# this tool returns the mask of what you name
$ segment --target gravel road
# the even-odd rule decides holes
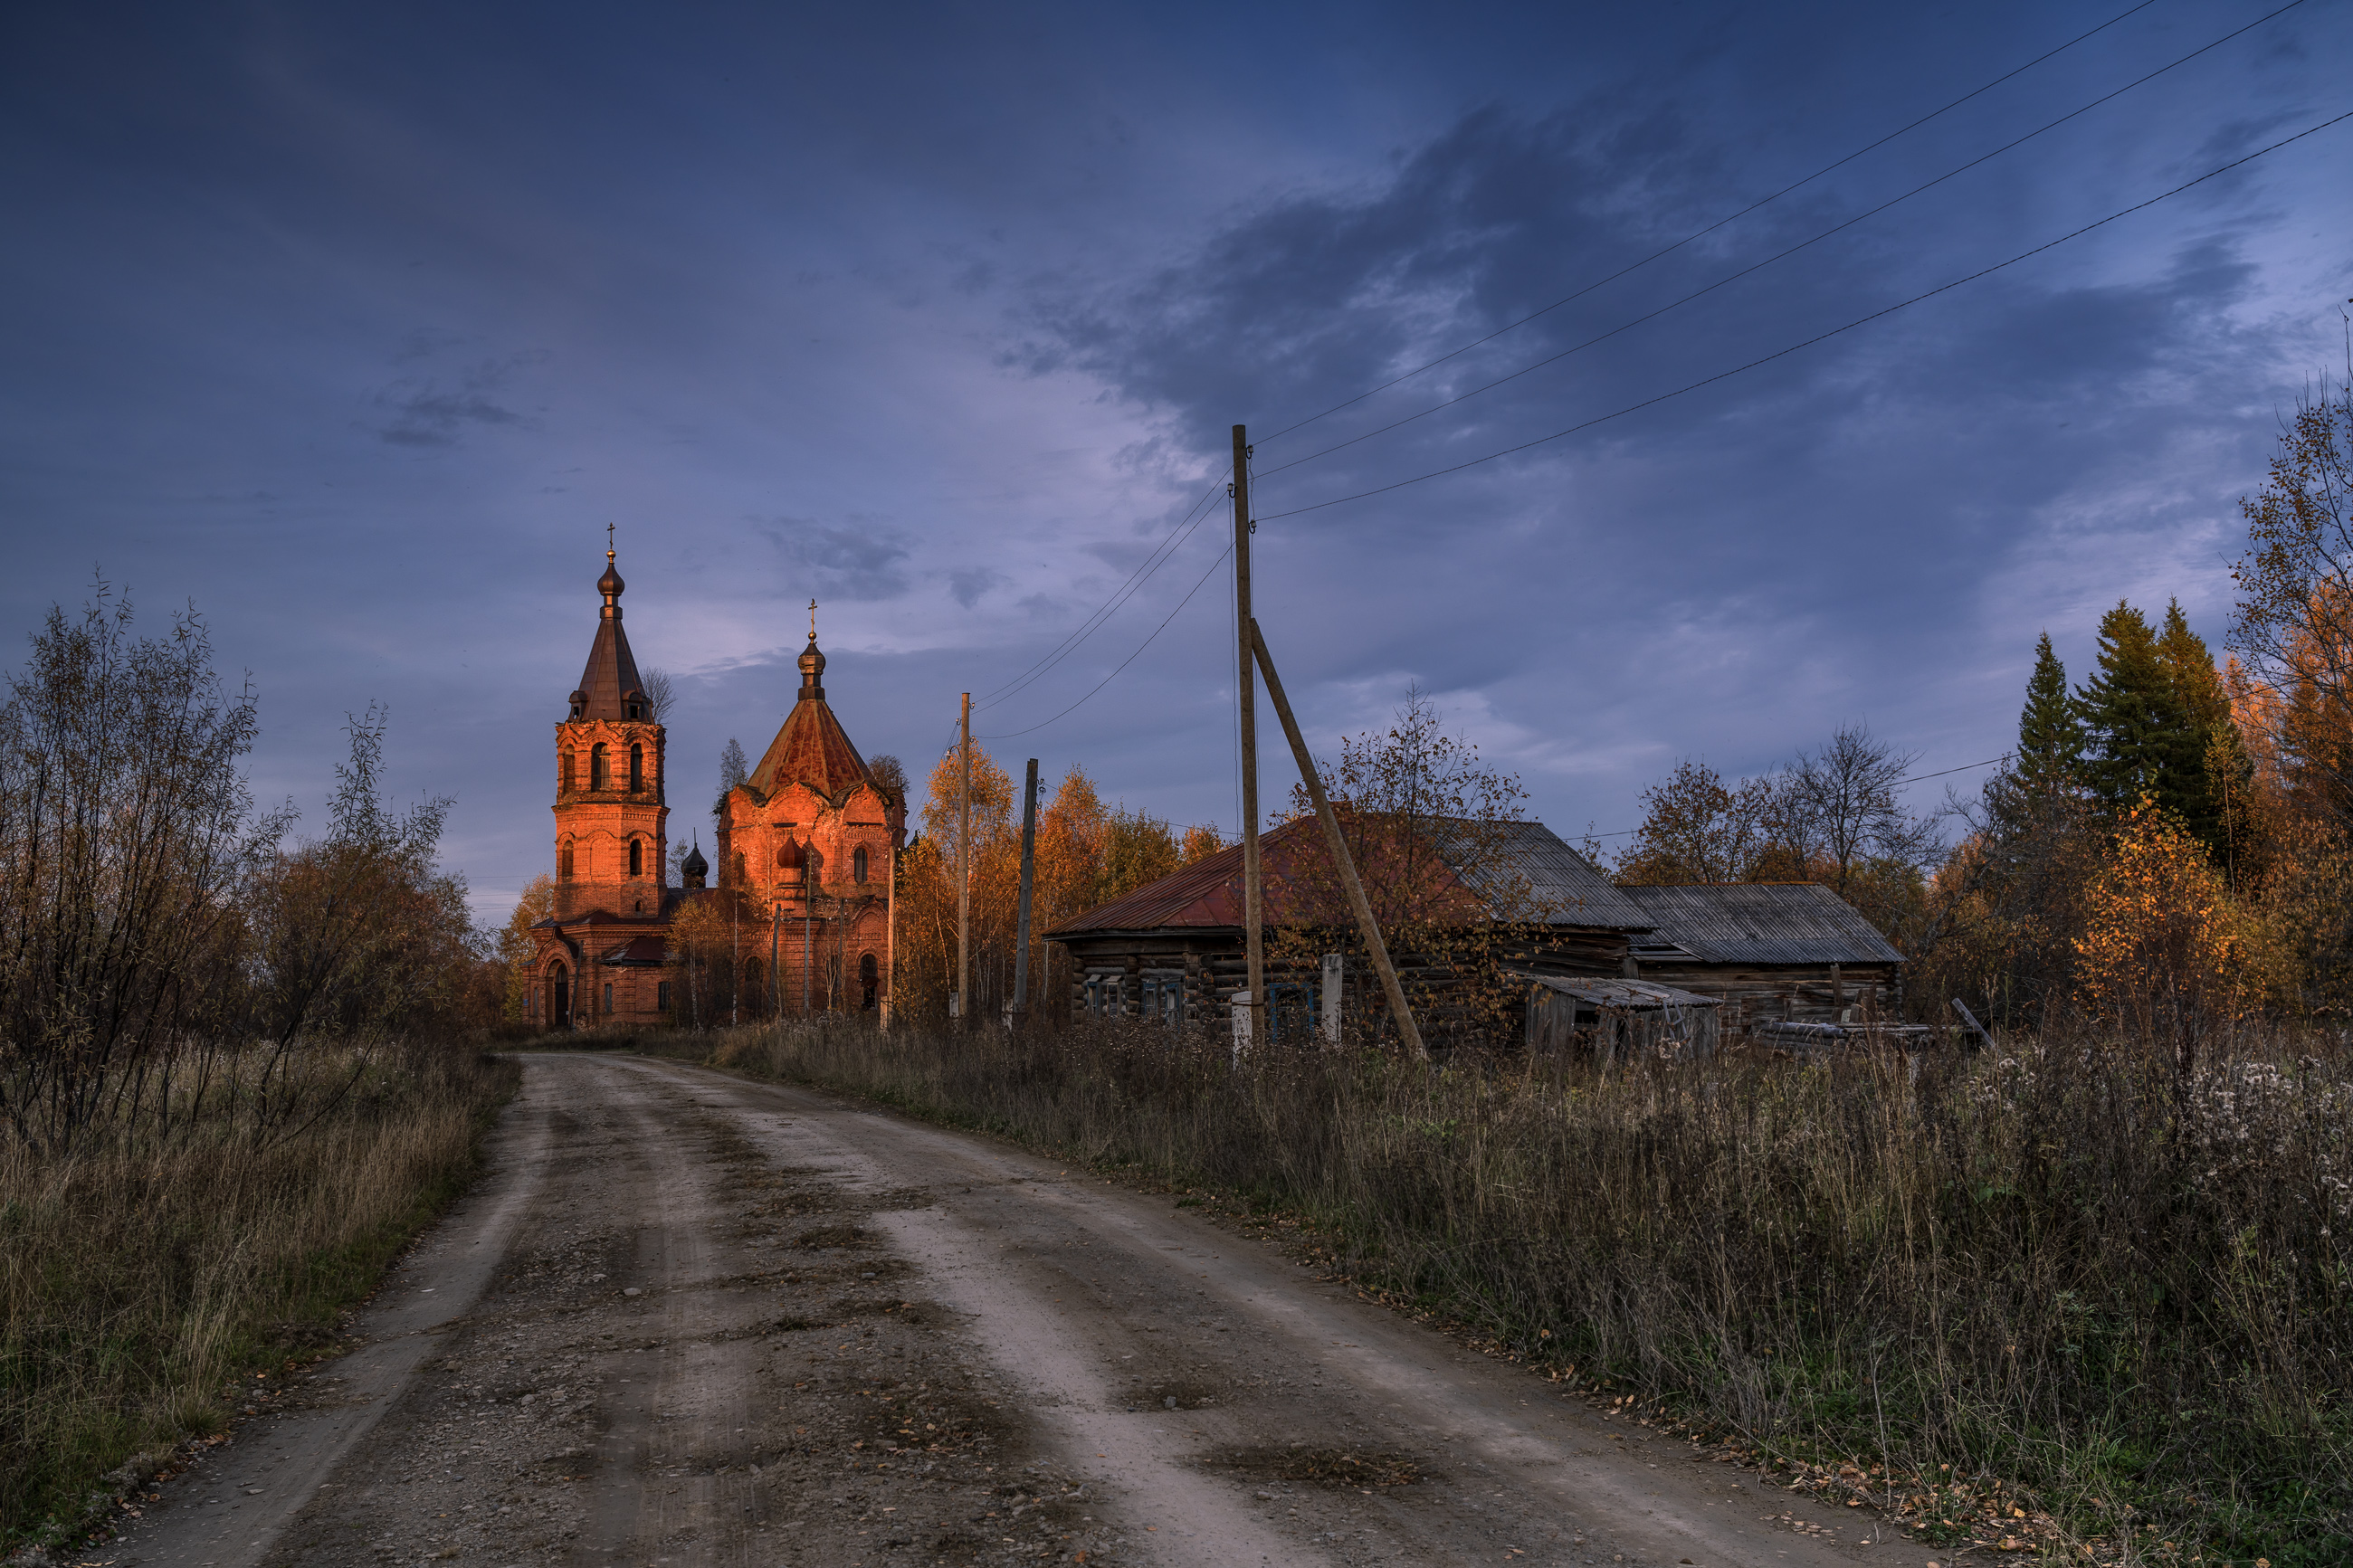
[[[188,1473],[161,1488],[105,1559],[124,1568],[459,1564],[869,1564],[1057,1563],[1211,1565],[1525,1563],[1623,1568],[1925,1561],[1861,1512],[1804,1502],[1356,1298],[1259,1238],[986,1138],[944,1131],[839,1098],[657,1060],[586,1054],[527,1056],[524,1089],[494,1135],[491,1173],[407,1258],[359,1321],[357,1347],[303,1376]]]

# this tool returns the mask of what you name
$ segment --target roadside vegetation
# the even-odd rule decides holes
[[[494,1015],[501,977],[468,923],[463,884],[434,865],[446,801],[396,813],[382,801],[383,714],[354,717],[324,833],[299,837],[291,807],[257,808],[241,767],[259,730],[254,692],[227,689],[214,669],[203,623],[189,615],[146,639],[102,584],[80,617],[54,610],[0,702],[0,1547],[76,1542],[121,1486],[164,1463],[181,1441],[215,1433],[263,1375],[328,1342],[337,1313],[370,1292],[384,1264],[469,1179],[479,1138],[518,1076],[468,1042]]]
[[[1599,1071],[1590,1064],[1457,1059],[1432,1073],[1376,1050],[1261,1054],[1236,1064],[1229,1042],[1198,1033],[1097,1020],[1056,1032],[952,1034],[842,1019],[648,1041],[723,1068],[835,1088],[1180,1190],[1208,1189],[1303,1221],[1325,1262],[1387,1300],[1451,1321],[1577,1385],[1661,1401],[1684,1424],[1814,1463],[1852,1463],[1866,1490],[1915,1519],[1932,1545],[2019,1534],[2012,1509],[2052,1515],[2063,1540],[2154,1560],[2316,1564],[2346,1562],[2343,1509],[2353,1493],[2353,1062],[2263,1028],[2211,1038],[2193,1071],[2109,1036],[2052,1034],[1973,1054],[1952,1050],[1809,1067],[1741,1057]]]

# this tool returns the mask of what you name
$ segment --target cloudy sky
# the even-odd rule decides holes
[[[929,766],[969,689],[997,755],[1086,766],[1113,798],[1231,830],[1237,809],[1224,475],[1234,422],[1257,438],[1259,613],[1316,745],[1382,720],[1414,685],[1529,788],[1535,812],[1567,834],[1632,826],[1638,789],[1687,755],[1747,773],[1859,720],[1937,771],[2003,751],[2039,629],[2080,674],[2101,608],[2178,595],[2210,640],[2226,629],[2239,498],[2257,484],[2280,417],[2318,374],[2341,373],[2353,269],[2353,120],[2072,240],[1816,343],[1808,341],[2018,256],[2353,110],[2353,14],[2339,1],[2191,0],[1964,6],[229,5],[15,5],[0,19],[1,625],[22,632],[104,573],[154,629],[191,600],[262,696],[257,787],[320,818],[345,711],[387,703],[396,789],[456,796],[447,852],[491,917],[550,859],[551,734],[591,640],[607,523],[616,524],[637,658],[675,674],[673,833],[695,829],[730,735],[756,755],[784,715],[813,596],[835,705],[861,749]]]

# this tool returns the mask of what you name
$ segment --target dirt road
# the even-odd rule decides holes
[[[377,1564],[841,1564],[1048,1562],[1178,1564],[1541,1563],[1623,1568],[1926,1561],[1852,1512],[1799,1501],[1386,1312],[1196,1214],[974,1136],[945,1131],[833,1097],[639,1058],[531,1056],[523,1090],[494,1140],[492,1173],[410,1257],[361,1321],[359,1348],[319,1368],[159,1497],[104,1558],[127,1568]]]

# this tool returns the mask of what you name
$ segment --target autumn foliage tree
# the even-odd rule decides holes
[[[2249,1014],[2263,1000],[2269,967],[2261,930],[2234,902],[2204,846],[2179,818],[2146,798],[2117,824],[2107,855],[2085,892],[2084,933],[2077,941],[2079,996],[2088,1016],[2136,1039],[2168,1047],[2184,1079],[2194,1065],[2198,1039],[2205,1025]]]

